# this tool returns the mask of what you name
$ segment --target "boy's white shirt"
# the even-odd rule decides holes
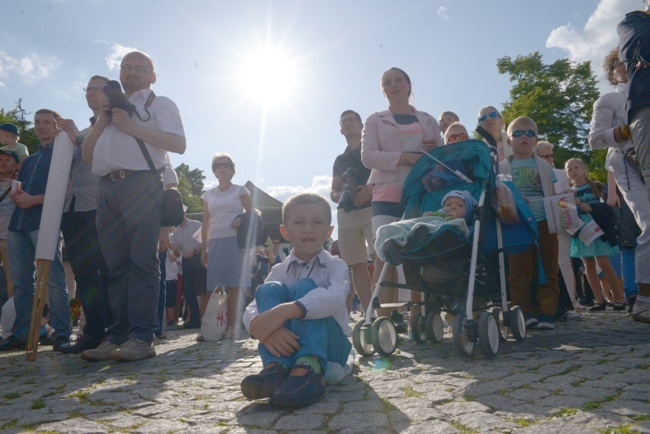
[[[337,321],[346,335],[350,334],[349,318],[346,301],[350,286],[349,270],[344,261],[322,249],[321,252],[309,262],[302,261],[295,256],[293,251],[283,262],[274,266],[264,282],[276,281],[286,284],[290,289],[298,280],[309,277],[314,281],[317,287],[296,301],[303,305],[306,310],[305,320],[311,320],[332,317]],[[252,318],[259,315],[255,299],[246,307],[243,317],[244,326],[249,332]]]

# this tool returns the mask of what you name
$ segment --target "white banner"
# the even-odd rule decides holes
[[[74,149],[74,145],[66,132],[61,131],[55,139],[53,149],[53,153],[48,176],[36,249],[36,259],[42,259],[53,261],[55,256],[63,209]]]
[[[567,193],[545,198],[543,200],[549,231],[551,233],[568,230],[579,227],[584,223],[578,216],[574,195],[571,191]]]
[[[596,239],[605,234],[604,233],[594,220],[592,220],[583,225],[578,236],[581,241],[587,246],[589,246]]]

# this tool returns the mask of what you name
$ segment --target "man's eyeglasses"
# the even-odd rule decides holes
[[[479,117],[478,119],[479,123],[485,122],[488,118],[488,116],[493,119],[498,118],[500,118],[500,114],[496,111],[494,111],[487,114],[485,114]]]
[[[341,126],[349,124],[352,124],[357,123],[357,119],[353,118],[348,118],[350,119],[341,119],[339,123],[340,125]]]
[[[103,90],[103,88],[99,86],[88,86],[90,87],[85,87],[82,89],[86,92],[102,92]]]
[[[534,137],[538,134],[533,130],[517,130],[512,132],[510,136],[513,137],[519,138],[525,135],[527,137]]]
[[[122,65],[120,69],[121,69],[121,71],[129,72],[144,73],[150,73],[152,72],[151,68],[144,66],[143,66]]]
[[[459,133],[461,134],[454,134],[449,136],[447,140],[447,144],[449,144],[464,140],[468,140],[469,136],[468,135],[464,133]]]
[[[213,169],[228,168],[232,168],[234,167],[232,163],[226,162],[224,163],[217,163],[213,164]]]
[[[554,154],[553,153],[545,155],[538,154],[537,153],[538,157],[546,159],[554,158]]]

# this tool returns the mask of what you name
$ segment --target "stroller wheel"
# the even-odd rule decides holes
[[[426,321],[427,336],[430,341],[434,343],[438,343],[442,341],[444,333],[444,328],[443,321],[440,314],[431,312],[427,314]]]
[[[498,326],[499,336],[501,342],[506,342],[508,338],[509,334],[509,328],[506,322],[502,308],[496,307],[492,309],[492,314],[494,317]]]
[[[374,348],[370,341],[370,331],[371,325],[365,326],[365,319],[362,319],[355,324],[352,335],[353,337],[353,344],[355,349],[361,356],[366,357],[372,356],[375,352]]]
[[[475,345],[469,338],[466,326],[466,315],[461,313],[456,316],[452,324],[453,344],[458,354],[462,357],[469,357],[473,354]]]
[[[483,312],[480,316],[478,325],[479,341],[479,345],[484,355],[489,358],[493,358],[498,352],[501,334],[495,318],[493,314],[489,312]]]
[[[513,306],[508,313],[509,314],[510,324],[513,336],[518,342],[522,342],[526,336],[526,324],[523,312],[519,306]]]
[[[371,330],[371,341],[376,352],[383,356],[390,356],[395,350],[397,346],[397,333],[395,325],[391,319],[387,317],[379,317],[373,324]]]
[[[417,313],[412,316],[410,323],[412,339],[417,343],[422,344],[426,342],[428,336],[428,332],[426,327],[425,320],[421,313]]]

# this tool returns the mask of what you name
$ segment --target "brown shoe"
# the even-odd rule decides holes
[[[86,350],[81,353],[81,358],[85,360],[92,361],[101,361],[108,360],[112,359],[111,354],[119,348],[119,346],[107,340],[100,344],[97,348],[93,349]]]

